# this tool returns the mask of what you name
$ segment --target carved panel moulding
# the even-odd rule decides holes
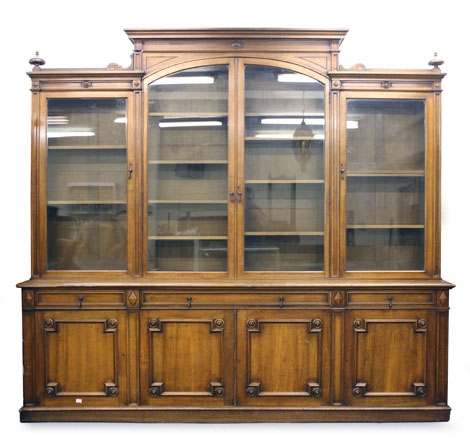
[[[208,320],[204,319],[178,319],[176,320],[172,319],[168,319],[150,318],[148,321],[148,331],[153,332],[163,332],[163,324],[174,323],[206,323],[210,324],[210,333],[219,332],[224,332],[225,322],[222,318],[216,318]]]

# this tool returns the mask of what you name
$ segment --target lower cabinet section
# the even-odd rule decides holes
[[[22,413],[22,421],[53,421],[60,418],[105,421],[221,421],[444,421],[450,416],[447,401],[447,334],[448,300],[439,299],[443,292],[436,292],[434,301],[426,294],[426,304],[413,308],[392,308],[389,302],[382,308],[344,306],[337,293],[331,295],[336,308],[323,305],[288,308],[235,307],[205,308],[139,308],[139,291],[128,293],[133,308],[122,309],[45,309],[42,301],[36,301],[41,307],[32,308],[33,299],[26,301],[32,307],[23,311],[24,337],[25,401]]]
[[[259,406],[316,406],[329,404],[330,358],[330,316],[328,311],[322,310],[245,310],[238,312],[237,325],[237,399],[240,405]]]

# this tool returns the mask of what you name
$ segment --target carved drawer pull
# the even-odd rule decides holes
[[[83,304],[83,296],[79,296],[78,299],[78,308],[81,309]]]
[[[284,298],[282,295],[280,298],[279,296],[280,304],[279,302],[280,308],[282,308],[284,307]]]

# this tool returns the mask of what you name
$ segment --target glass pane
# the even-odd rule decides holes
[[[324,85],[311,78],[288,70],[263,66],[246,66],[245,116],[245,271],[323,271],[324,232]]]
[[[425,174],[425,102],[420,100],[382,100],[350,99],[347,104],[347,243],[347,262],[346,267],[347,271],[363,270],[386,271],[401,270],[424,270]]]
[[[49,99],[48,103],[47,132],[48,151],[47,166],[47,237],[48,241],[47,266],[49,270],[125,270],[127,266],[127,191],[127,124],[125,99]]]
[[[148,151],[148,271],[227,271],[227,229],[228,147],[228,65],[197,68],[182,71],[155,81],[149,86]]]

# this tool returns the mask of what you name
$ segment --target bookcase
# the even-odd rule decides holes
[[[447,366],[449,292],[453,285],[440,277],[440,129],[442,61],[435,57],[427,70],[375,70],[359,64],[347,69],[339,64],[339,46],[348,31],[339,29],[126,29],[134,47],[130,68],[112,64],[103,69],[47,69],[39,55],[31,59],[32,100],[31,279],[21,283],[23,317],[24,404],[20,411],[20,421],[236,422],[448,421]]]

